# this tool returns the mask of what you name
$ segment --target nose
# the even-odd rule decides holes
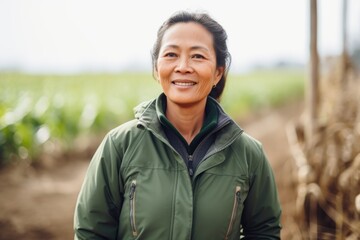
[[[176,66],[175,71],[179,73],[187,73],[192,72],[193,69],[192,69],[189,59],[185,57],[180,57],[178,60],[178,62]]]

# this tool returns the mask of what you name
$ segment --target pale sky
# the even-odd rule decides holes
[[[130,1],[108,0],[0,0],[0,69],[13,68],[34,72],[112,71],[117,71],[140,65],[145,70],[151,71],[150,52],[155,39],[157,30],[165,19],[177,10],[199,10],[206,11],[224,27],[229,37],[228,45],[232,56],[231,70],[236,71],[246,69],[255,64],[265,64],[281,60],[297,61],[304,64],[308,61],[309,37],[308,0],[184,0],[180,1],[162,0],[146,0]],[[319,48],[321,54],[337,54],[341,49],[341,0],[319,0]],[[349,0],[351,19],[351,36],[359,37],[360,24],[360,0]]]

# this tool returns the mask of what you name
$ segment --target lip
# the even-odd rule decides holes
[[[183,87],[190,87],[195,85],[198,84],[194,81],[189,80],[185,79],[179,79],[171,81],[172,84],[176,86]]]

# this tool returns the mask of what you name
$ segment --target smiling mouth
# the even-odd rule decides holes
[[[172,81],[172,84],[179,86],[193,86],[197,84],[195,82],[191,82],[185,81],[187,82],[176,81]]]

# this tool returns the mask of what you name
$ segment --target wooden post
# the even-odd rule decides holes
[[[305,131],[306,135],[306,142],[308,147],[312,145],[313,141],[313,137],[315,133],[317,125],[317,119],[319,96],[319,59],[317,45],[317,0],[310,0],[310,61],[309,65],[310,71],[308,85],[307,89],[306,102],[307,106],[306,107],[308,118],[308,120]]]
[[[342,3],[342,42],[343,46],[342,46],[341,65],[341,77],[342,85],[344,86],[346,83],[346,78],[348,66],[348,58],[347,39],[347,18],[348,2],[347,0],[343,0]]]
[[[348,52],[347,47],[347,13],[348,7],[347,9],[348,3],[348,1],[347,0],[343,0],[342,3],[342,35],[343,49],[343,53],[347,53]]]

